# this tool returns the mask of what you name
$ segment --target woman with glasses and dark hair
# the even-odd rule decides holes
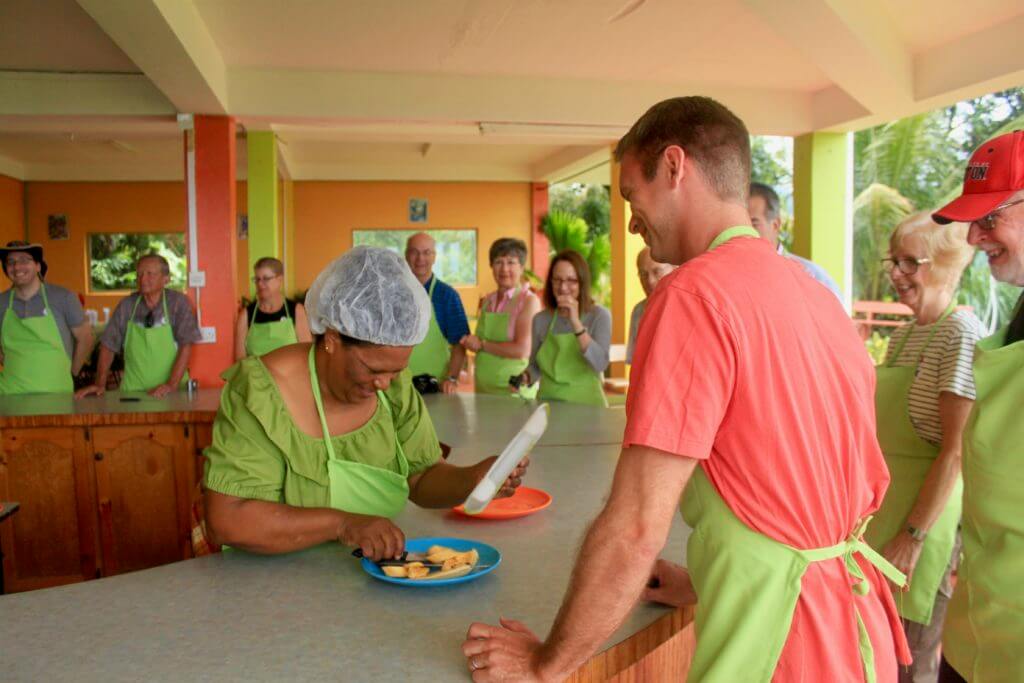
[[[951,576],[959,556],[958,524],[960,520],[962,489],[960,471],[962,435],[976,394],[971,367],[976,342],[983,335],[982,324],[970,310],[955,310],[955,294],[962,272],[974,255],[966,240],[968,226],[961,223],[942,230],[927,213],[918,213],[901,222],[890,239],[890,256],[884,260],[899,300],[913,310],[914,321],[891,334],[885,362],[877,370],[876,400],[877,436],[892,477],[888,491],[866,532],[866,540],[908,578],[908,588],[895,595],[914,663],[899,670],[900,682],[935,681],[938,674],[938,656],[946,607],[952,594]]]
[[[515,386],[512,380],[519,377],[528,364],[531,344],[531,321],[540,307],[539,299],[523,281],[527,252],[526,244],[521,240],[513,238],[500,238],[491,245],[489,257],[497,290],[480,301],[476,334],[466,335],[460,342],[467,350],[475,352],[475,392],[507,395],[513,389],[525,398],[532,398],[534,393],[524,387]]]
[[[611,316],[609,310],[593,302],[590,292],[591,282],[589,267],[580,254],[570,249],[559,253],[552,259],[544,292],[544,309],[533,318],[531,362],[523,377],[523,384],[540,383],[538,398],[602,406],[608,406],[603,389],[602,374],[608,365],[611,334]]]
[[[237,361],[250,355],[260,356],[289,344],[312,341],[304,307],[301,303],[287,299],[284,294],[284,265],[279,259],[264,256],[254,263],[254,278],[256,299],[239,313],[236,325],[235,348],[235,357]]]

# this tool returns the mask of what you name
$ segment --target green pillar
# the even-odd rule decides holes
[[[848,133],[813,132],[794,138],[794,220],[792,249],[795,254],[809,259],[825,269],[833,277],[848,298],[851,292],[852,224],[852,152]]]
[[[247,156],[248,160],[247,177],[248,207],[248,257],[250,275],[256,261],[263,257],[281,258],[281,234],[279,221],[277,151],[275,134],[271,131],[249,131],[247,135]],[[250,284],[250,295],[254,294],[254,285]]]

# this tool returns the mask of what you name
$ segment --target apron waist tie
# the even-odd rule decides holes
[[[860,566],[853,557],[854,553],[859,553],[871,564],[878,569],[894,584],[901,587],[906,584],[906,576],[869,545],[861,539],[872,517],[867,517],[858,524],[845,541],[829,547],[796,551],[810,562],[817,562],[842,557],[848,572],[858,580],[853,590],[860,595],[867,595],[870,590],[870,585]]]

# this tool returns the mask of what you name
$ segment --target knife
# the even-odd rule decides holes
[[[393,566],[403,566],[410,562],[420,562],[424,566],[429,568],[440,569],[443,565],[440,563],[433,563],[428,561],[425,553],[420,553],[404,551],[398,559],[382,560],[375,562],[378,567]],[[361,548],[357,548],[352,552],[352,556],[359,558],[365,558]],[[474,572],[479,569],[489,568],[491,564],[478,564],[473,567]]]

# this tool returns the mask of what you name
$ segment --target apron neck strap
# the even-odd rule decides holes
[[[253,310],[249,320],[249,327],[251,328],[255,323],[255,315],[259,308],[259,302],[258,299],[253,302]],[[287,297],[283,297],[283,308],[287,319],[292,323],[292,317],[290,314],[288,307],[288,301]]]
[[[925,343],[922,347],[915,362],[915,366],[919,364],[924,354],[931,342],[940,324],[954,312],[955,308],[955,301],[952,301],[936,322],[932,324],[931,329]],[[885,367],[891,367],[898,359],[911,335],[909,331],[901,340],[899,344],[887,363]]]
[[[310,347],[308,358],[308,366],[313,395],[322,429],[324,442],[330,459],[336,459],[336,455],[334,450],[325,415],[322,398],[315,361],[315,357],[316,341]]]
[[[548,327],[545,337],[550,336],[556,322],[558,314],[557,308],[552,310],[552,316],[551,321]]]
[[[167,304],[166,299],[166,291],[162,289],[161,296],[161,300],[164,317],[164,321],[166,324],[170,324]],[[139,292],[139,295],[132,309],[131,315],[129,317],[129,324],[134,322],[134,317],[139,303],[145,299],[145,295]]]
[[[741,237],[754,237],[759,238],[760,234],[750,226],[742,225],[738,226],[733,226],[724,230],[715,237],[708,247],[709,252],[728,241],[734,238]]]
[[[431,274],[431,282],[430,286],[428,290],[428,296],[432,298],[437,279],[435,274]]]

